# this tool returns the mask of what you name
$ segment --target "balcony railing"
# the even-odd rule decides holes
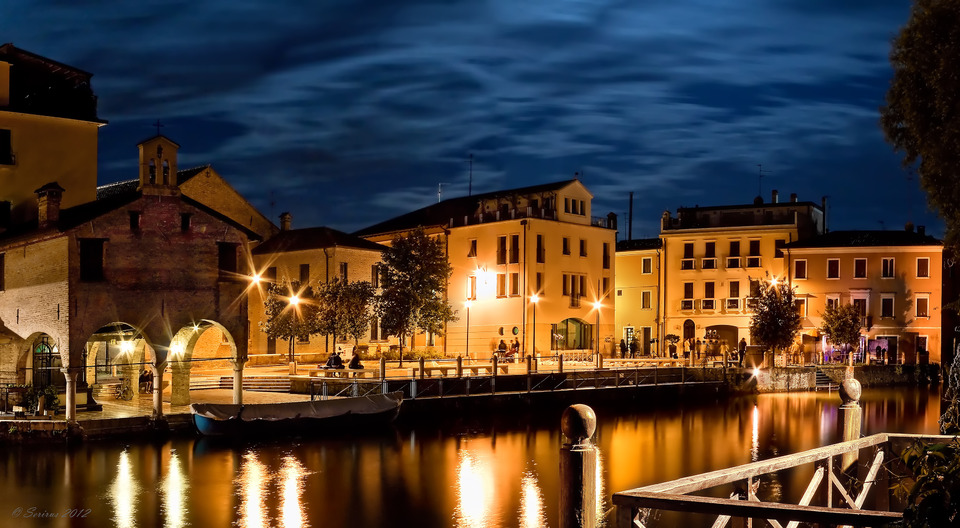
[[[741,305],[740,298],[726,298],[726,310],[731,311],[739,311]]]
[[[700,305],[701,303],[701,310],[707,311],[708,310],[713,311],[716,307],[716,303],[715,299],[702,299]]]
[[[728,257],[726,260],[726,269],[736,269],[741,267],[741,261],[740,257]]]
[[[702,269],[706,270],[709,269],[717,269],[717,258],[703,258],[701,262]]]
[[[757,268],[761,267],[762,262],[761,257],[757,256],[748,256],[746,262],[746,268]]]
[[[692,258],[688,259],[681,259],[681,270],[692,270],[696,269],[695,263],[695,259]]]
[[[682,299],[680,302],[680,309],[686,311],[692,311],[694,308],[694,300],[692,299]]]

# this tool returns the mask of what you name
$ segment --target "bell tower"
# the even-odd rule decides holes
[[[179,194],[179,189],[177,181],[177,153],[180,145],[162,135],[158,135],[139,144],[139,184],[138,189],[145,194],[172,195]]]

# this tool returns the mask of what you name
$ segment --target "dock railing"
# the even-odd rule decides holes
[[[615,493],[612,498],[615,509],[613,523],[614,528],[651,528],[656,525],[654,510],[704,514],[716,517],[713,528],[725,527],[733,518],[762,519],[775,528],[796,528],[799,523],[816,523],[820,526],[883,526],[902,519],[902,508],[892,508],[897,499],[890,492],[892,478],[887,466],[898,463],[898,454],[914,442],[941,443],[952,441],[952,436],[882,433],[801,452]],[[793,503],[763,501],[756,496],[759,483],[766,476],[813,463],[813,475],[803,495]],[[842,471],[840,465],[845,453],[867,463]],[[865,476],[856,477],[849,475],[858,469],[867,472]]]

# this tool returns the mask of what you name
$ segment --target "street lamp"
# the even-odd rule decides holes
[[[298,307],[300,300],[299,295],[295,293],[289,297],[289,305],[293,311],[294,323],[293,327],[294,331],[290,338],[289,351],[289,373],[292,375],[296,374],[295,346],[296,332],[298,329]]]
[[[465,346],[467,358],[470,358],[469,349],[469,337],[470,315],[471,301],[467,300],[464,304],[466,309],[466,346]]]
[[[534,356],[536,356],[536,307],[539,300],[539,296],[537,294],[533,294],[530,299],[533,304],[533,328],[532,351]]]
[[[601,301],[598,300],[593,303],[596,311],[596,335],[595,350],[598,355],[600,354],[600,309],[602,305]]]

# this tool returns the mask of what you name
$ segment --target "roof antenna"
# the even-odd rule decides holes
[[[762,168],[762,164],[757,164],[758,168],[758,196],[762,196],[762,193],[761,182],[764,172]],[[769,175],[769,171],[765,171],[768,173]]]
[[[442,200],[442,185],[444,185],[444,182],[439,182],[438,185],[437,195],[438,197],[438,202],[439,204]]]
[[[469,155],[469,177],[468,196],[472,196],[472,174],[473,156],[471,152]]]

